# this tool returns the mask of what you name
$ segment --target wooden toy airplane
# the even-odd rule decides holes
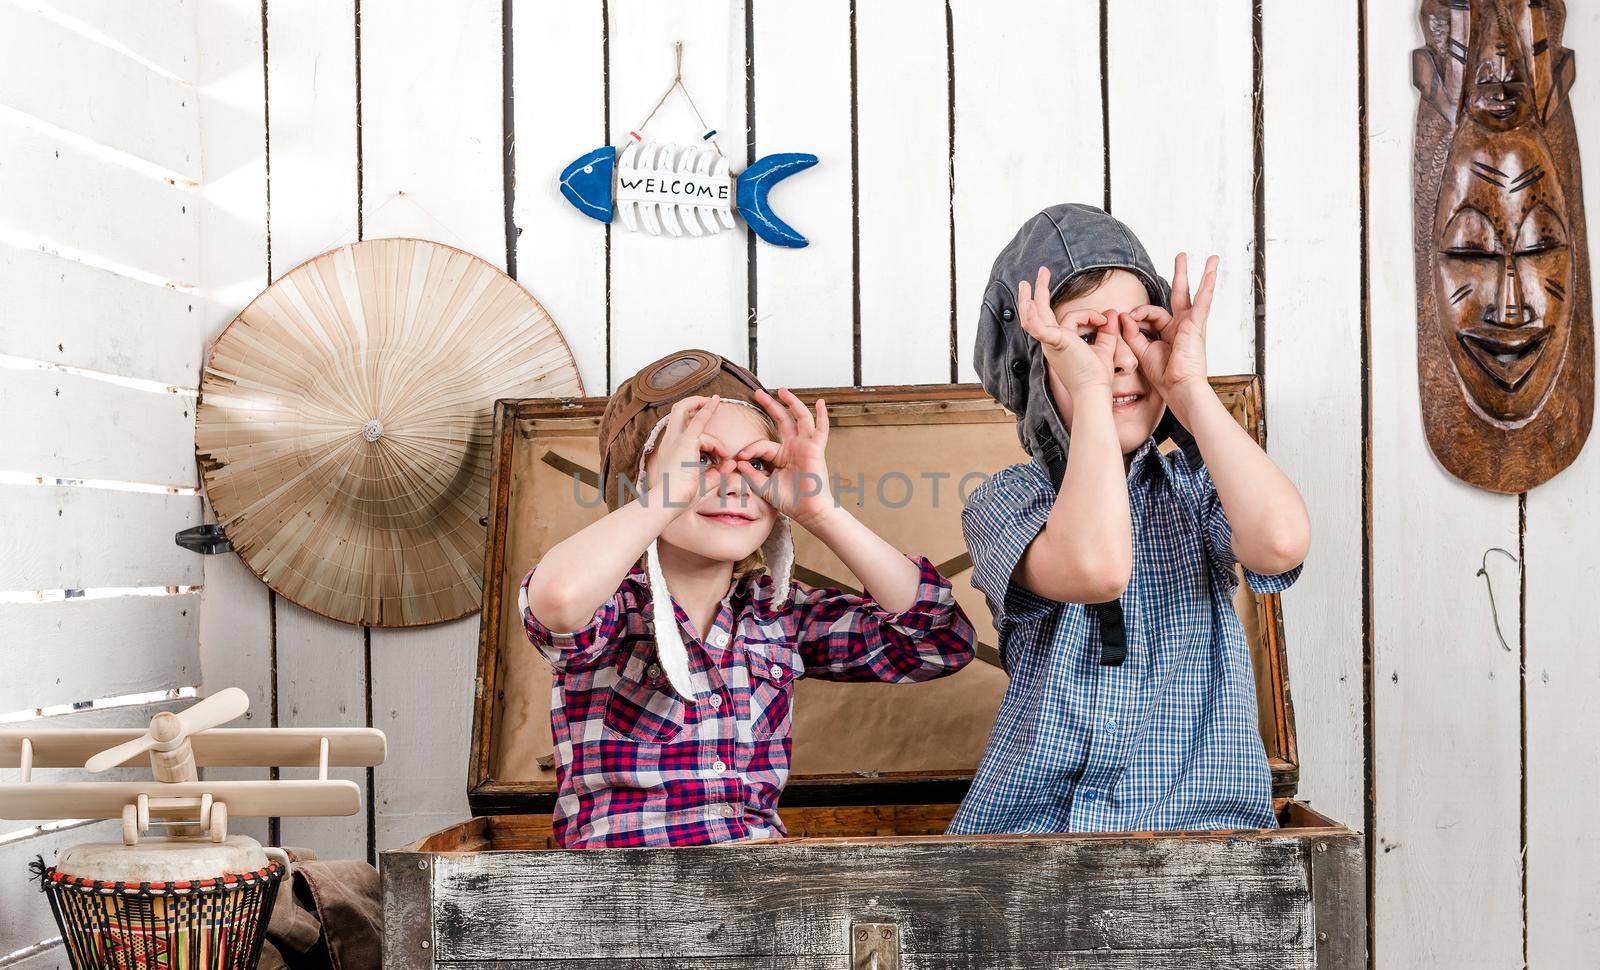
[[[228,817],[347,816],[361,811],[360,790],[353,781],[327,778],[329,766],[376,766],[386,758],[386,739],[381,731],[369,728],[298,728],[224,729],[216,727],[246,713],[250,698],[239,688],[224,689],[178,713],[158,712],[147,729],[53,729],[43,726],[0,730],[0,765],[18,765],[21,781],[0,784],[0,819],[62,818],[122,819],[122,841],[131,847],[153,823],[178,829],[178,835],[202,834],[219,843],[227,838]],[[133,763],[148,752],[153,778],[147,781],[38,782],[32,779],[33,768],[82,767],[94,773]],[[318,767],[317,780],[199,780],[198,767],[239,766]]]

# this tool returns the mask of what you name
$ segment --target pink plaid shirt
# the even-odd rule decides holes
[[[526,592],[533,571],[523,581],[521,606],[526,635],[554,667],[551,720],[557,758],[558,796],[552,826],[557,842],[565,848],[679,845],[786,836],[776,808],[790,768],[793,681],[807,675],[831,680],[904,682],[929,680],[957,671],[972,658],[974,635],[947,582],[925,558],[916,558],[921,574],[915,603],[901,614],[885,611],[869,595],[793,584],[793,606],[772,608],[773,579],[762,571],[736,580],[721,603],[709,635],[702,641],[681,606],[674,604],[698,700],[691,705],[674,692],[655,660],[649,593],[643,567],[635,567],[587,625],[572,633],[551,632],[527,609]]]

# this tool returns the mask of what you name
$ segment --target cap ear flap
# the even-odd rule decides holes
[[[974,366],[986,391],[1011,413],[1020,414],[1025,410],[1028,397],[1029,339],[1021,327],[1014,293],[1002,280],[991,280],[985,293],[974,348]]]

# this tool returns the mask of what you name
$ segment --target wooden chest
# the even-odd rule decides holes
[[[497,413],[473,739],[467,783],[474,818],[382,856],[387,968],[878,968],[1356,968],[1365,966],[1364,850],[1360,835],[1293,800],[1298,768],[1278,597],[1241,590],[1236,603],[1252,646],[1261,733],[1272,767],[1281,829],[1255,831],[960,837],[942,835],[976,767],[1006,684],[983,597],[973,589],[960,526],[961,498],[981,476],[1023,459],[1011,417],[972,384],[800,391],[802,399],[827,398],[834,427],[829,460],[857,514],[897,546],[931,558],[951,581],[980,638],[979,659],[955,676],[917,686],[800,682],[794,707],[792,773],[780,807],[790,839],[691,848],[559,850],[549,837],[555,782],[549,722],[550,670],[524,640],[517,605],[520,580],[547,547],[598,516],[596,427],[605,399],[502,401]],[[849,587],[856,581],[823,546],[797,530],[797,579]],[[1213,379],[1218,392],[1247,430],[1262,436],[1259,387],[1253,377]]]

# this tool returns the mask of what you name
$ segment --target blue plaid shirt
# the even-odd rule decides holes
[[[951,834],[1274,828],[1270,771],[1259,732],[1251,659],[1232,599],[1239,580],[1230,527],[1207,469],[1191,467],[1181,451],[1161,455],[1152,438],[1134,454],[1128,476],[1134,560],[1130,582],[1122,597],[1128,655],[1122,666],[1101,666],[1099,625],[1088,606],[1043,599],[1010,581],[1025,548],[1045,526],[1057,496],[1046,469],[1038,460],[1006,468],[974,491],[964,510],[962,526],[974,566],[972,582],[989,600],[1010,682],[974,783],[950,825]],[[1298,568],[1274,577],[1243,571],[1252,589],[1281,592],[1298,578]]]

